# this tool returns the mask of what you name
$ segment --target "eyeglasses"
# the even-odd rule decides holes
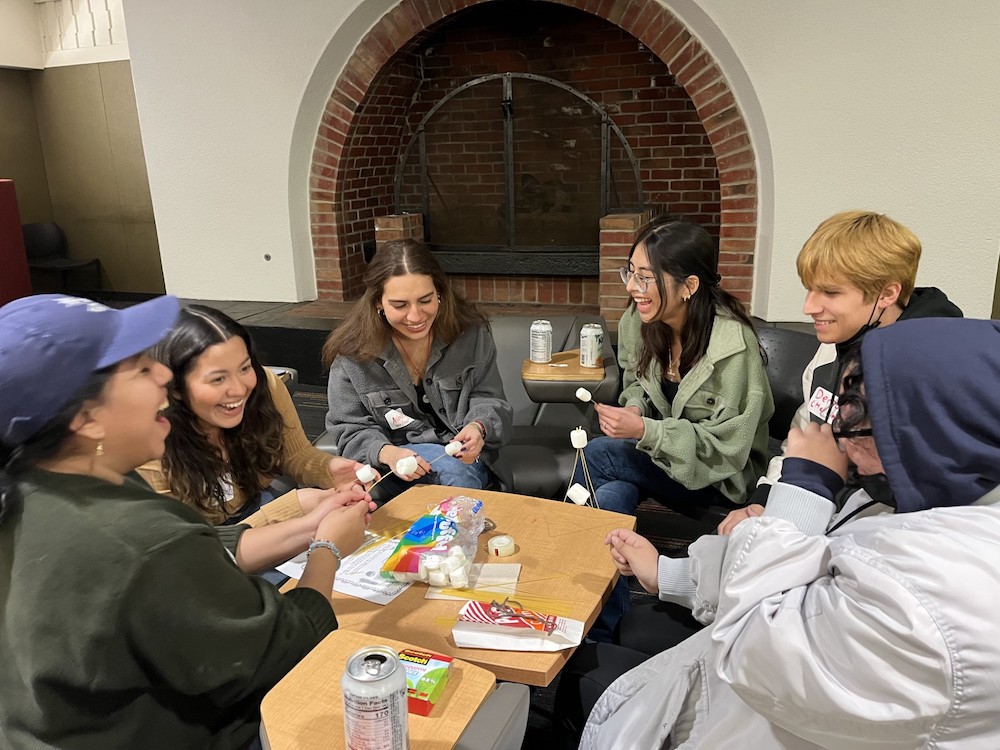
[[[833,430],[833,437],[837,440],[849,440],[857,438],[873,436],[873,430],[870,428],[864,428],[841,430]]]
[[[640,293],[645,293],[650,285],[655,283],[655,278],[651,277],[644,277],[639,275],[638,272],[630,272],[627,267],[621,267],[619,270],[620,277],[624,285],[628,286],[630,279],[634,279],[636,291]]]

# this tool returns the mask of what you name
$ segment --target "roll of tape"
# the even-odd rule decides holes
[[[502,557],[514,554],[515,550],[515,544],[512,537],[505,535],[501,535],[492,538],[488,541],[487,545],[490,556]]]

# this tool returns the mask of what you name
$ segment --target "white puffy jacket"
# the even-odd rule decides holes
[[[715,625],[625,674],[608,689],[591,713],[580,748],[639,750],[643,748],[777,748],[995,750],[1000,747],[1000,494],[994,491],[975,505],[855,518],[829,537],[822,534],[834,508],[828,500],[795,486],[779,483],[772,490],[765,516],[740,523],[729,538],[713,537],[692,546],[691,571],[698,584],[695,607]]]

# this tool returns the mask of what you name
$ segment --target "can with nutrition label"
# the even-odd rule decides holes
[[[552,358],[552,335],[553,329],[549,320],[536,320],[531,324],[530,331],[530,337],[529,358],[532,363],[549,363]]]
[[[595,323],[588,323],[581,328],[580,337],[580,363],[582,367],[594,368],[603,367],[603,341],[604,335],[602,325]]]
[[[358,651],[349,658],[341,681],[344,706],[345,746],[350,750],[409,750],[406,680],[405,672],[395,651],[386,646],[373,646]]]

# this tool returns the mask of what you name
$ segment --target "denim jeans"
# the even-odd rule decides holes
[[[590,441],[584,449],[584,455],[595,490],[598,504],[601,509],[627,514],[634,514],[636,508],[644,497],[666,497],[701,505],[727,501],[713,486],[692,491],[671,478],[645,453],[635,448],[637,441],[633,439],[619,439],[600,436]],[[582,466],[578,466],[572,480],[586,486]]]
[[[589,474],[594,486],[597,502],[600,509],[633,515],[640,501],[646,497],[660,498],[665,497],[700,505],[727,501],[713,486],[692,491],[669,477],[647,454],[637,449],[635,439],[619,439],[600,436],[590,441],[584,449]],[[619,620],[630,608],[630,596],[627,580],[623,575],[618,581],[589,634],[590,639],[601,642],[610,642]],[[578,466],[572,480],[586,486],[582,466]]]
[[[416,484],[434,484],[472,489],[484,489],[491,483],[491,473],[482,461],[478,460],[471,464],[465,464],[459,459],[445,454],[445,445],[433,443],[422,443],[418,444],[406,444],[398,447],[412,450],[432,465],[430,473],[412,482],[407,482],[394,475],[386,476],[375,490],[382,490],[374,500],[380,503],[392,498]]]

